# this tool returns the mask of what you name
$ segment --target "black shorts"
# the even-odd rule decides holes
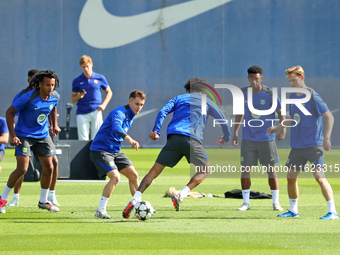
[[[290,169],[303,171],[305,166],[308,160],[315,167],[322,167],[324,160],[324,149],[322,145],[318,145],[320,146],[316,146],[300,149],[302,148],[292,148],[289,155],[288,159],[286,163],[286,166]]]
[[[115,153],[111,153],[103,151],[91,151],[90,149],[90,157],[92,162],[93,162],[97,169],[101,178],[106,176],[107,173],[115,169],[121,170],[125,168],[133,165],[131,161],[129,159],[123,152]]]
[[[241,149],[241,165],[244,166],[257,166],[259,160],[261,165],[267,166],[269,165],[273,165],[279,161],[278,153],[276,143],[274,140],[270,141],[258,142],[252,141],[245,139],[242,140]]]
[[[26,137],[17,137],[21,140],[21,144],[15,146],[15,156],[32,156],[32,150],[35,156],[49,157],[54,155],[55,151],[55,147],[50,136],[47,137],[42,139],[38,139]]]
[[[192,163],[197,166],[203,165],[209,162],[208,156],[204,149],[202,144],[198,141],[188,136],[175,134],[169,134],[167,140],[167,142],[159,154],[156,162],[164,166],[173,167],[181,160],[184,155],[189,163]]]

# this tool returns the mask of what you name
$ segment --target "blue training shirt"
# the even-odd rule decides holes
[[[258,115],[254,114],[249,110],[248,105],[248,94],[247,87],[242,88],[245,102],[244,105],[245,112],[244,117],[245,124],[243,127],[242,134],[242,138],[252,141],[258,142],[271,141],[275,139],[275,134],[270,135],[267,131],[268,128],[272,126],[272,122],[265,119],[275,119],[275,112],[269,115]],[[269,87],[262,85],[263,89],[258,93],[252,93],[253,107],[258,110],[267,110],[271,108],[273,102],[272,91]],[[281,106],[279,98],[277,100],[277,106],[275,111],[281,109]]]
[[[77,102],[77,110],[76,114],[86,114],[97,110],[99,106],[102,102],[102,98],[101,89],[106,90],[109,85],[106,79],[103,75],[93,72],[91,77],[87,78],[83,73],[79,76],[73,80],[72,87],[72,92],[78,92],[84,89],[87,93],[84,97]]]
[[[95,151],[105,151],[111,153],[118,153],[121,148],[121,144],[126,136],[128,131],[133,123],[135,115],[128,105],[124,105],[126,106],[121,106],[111,111],[103,123],[95,137],[91,145],[90,150]]]
[[[14,101],[18,98],[25,93],[27,93],[27,89],[23,89],[23,90],[17,93],[14,97],[12,103],[12,105]],[[16,113],[15,116],[18,116],[18,113]]]
[[[47,123],[48,116],[52,110],[58,103],[60,97],[57,91],[53,91],[47,100],[42,99],[39,94],[40,89],[35,89],[31,91],[26,93],[25,93],[19,97],[13,102],[13,106],[15,110],[19,112],[19,117],[17,123],[15,127],[15,132],[17,136],[29,137],[31,138],[40,139],[45,138],[49,136],[49,131]]]
[[[9,133],[8,127],[7,126],[6,119],[4,117],[0,117],[0,135],[4,133]],[[5,144],[0,144],[0,151],[3,151],[5,154]]]
[[[153,131],[157,131],[158,135],[159,135],[160,130],[166,116],[173,112],[173,117],[167,128],[167,135],[172,134],[178,134],[188,136],[193,138],[203,143],[203,134],[209,115],[216,119],[226,119],[226,118],[220,109],[216,106],[214,102],[207,97],[207,114],[205,115],[202,114],[202,94],[198,93],[187,93],[173,98],[161,109],[157,116],[153,130]],[[228,124],[223,124],[221,125],[224,136],[224,141],[228,142],[230,139],[230,129]]]
[[[322,115],[329,110],[326,103],[322,99],[319,94],[312,89],[308,88],[312,95],[310,100],[302,105],[313,115],[306,115],[300,111],[300,110],[295,104],[289,105],[289,109],[290,115],[296,122],[297,126],[291,128],[291,133],[290,142],[292,148],[308,148],[314,146],[323,145],[324,135],[323,137],[322,122]],[[295,92],[290,95],[290,99],[301,99],[306,97],[305,93],[299,96]],[[292,122],[292,126],[295,124]]]
[[[22,95],[27,92],[26,89],[23,89],[23,90],[17,93],[14,97],[12,103],[13,105],[13,102],[17,99]]]
[[[27,89],[29,88],[26,88],[22,90],[15,95],[12,102],[12,105],[14,101],[18,98],[29,91]]]

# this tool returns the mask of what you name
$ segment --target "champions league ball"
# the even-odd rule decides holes
[[[155,211],[150,203],[146,201],[141,201],[136,204],[134,208],[134,213],[136,217],[137,218],[144,221],[150,218],[152,218],[151,217]]]

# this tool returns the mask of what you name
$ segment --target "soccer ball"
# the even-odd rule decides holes
[[[143,221],[148,219],[151,218],[151,217],[155,211],[150,203],[146,201],[141,201],[136,204],[134,208],[134,213],[137,219],[138,218],[139,220],[143,220]]]

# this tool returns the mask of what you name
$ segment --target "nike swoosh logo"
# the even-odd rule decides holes
[[[102,0],[87,0],[80,15],[79,22],[79,33],[83,40],[89,45],[95,48],[106,49],[122,46],[136,41],[166,29],[172,26],[201,14],[233,0],[195,0],[143,13],[130,16],[118,16],[110,14],[104,7]]]

